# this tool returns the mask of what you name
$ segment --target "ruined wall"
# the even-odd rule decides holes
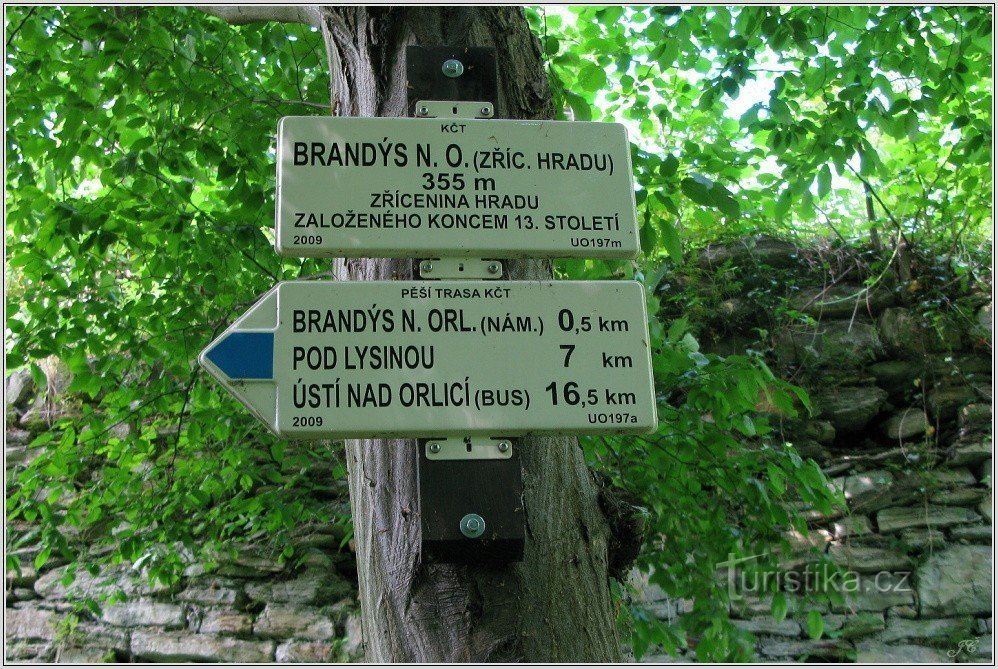
[[[699,276],[671,278],[676,285],[696,281],[707,289],[732,267],[740,268],[740,278],[716,293],[699,338],[704,349],[721,353],[767,348],[775,370],[810,390],[816,409],[814,417],[785,425],[785,434],[805,457],[815,458],[848,502],[848,511],[825,517],[813,511],[810,534],[792,538],[800,553],[787,558],[787,568],[803,568],[811,546],[854,574],[858,587],[841,604],[825,611],[825,637],[812,641],[802,625],[807,608],[792,600],[788,617],[777,622],[770,614],[771,596],[747,596],[734,612],[739,627],[756,635],[759,658],[772,661],[825,660],[949,662],[989,660],[992,652],[992,385],[990,297],[971,299],[972,323],[934,323],[924,317],[908,287],[883,282],[868,294],[847,277],[831,286],[814,253],[762,238],[709,248],[701,254]],[[63,585],[64,567],[52,560],[36,573],[29,525],[10,526],[10,536],[29,538],[17,549],[22,571],[6,575],[6,635],[8,659],[77,662],[117,661],[322,662],[362,657],[353,561],[333,528],[312,528],[300,538],[305,563],[295,569],[280,567],[275,557],[244,550],[223,559],[211,574],[194,565],[177,587],[150,589],[126,567],[94,577],[82,572],[71,586]],[[6,382],[8,408],[6,462],[8,475],[33,457],[30,441],[52,411],[58,412],[59,374],[55,372],[45,393],[36,391],[26,374],[13,374]],[[643,601],[660,619],[674,621],[688,606],[636,577]],[[93,614],[74,610],[71,597],[115,591],[126,596]],[[342,482],[329,481],[331,503],[343,504]],[[793,318],[771,321],[775,298]],[[650,661],[691,660],[691,653],[676,658],[652,654]],[[792,283],[781,278],[783,270],[800,270]]]
[[[191,564],[177,585],[150,587],[139,565],[122,565],[93,576],[80,568],[73,583],[66,585],[66,564],[53,556],[38,573],[32,565],[38,552],[30,524],[8,522],[7,551],[19,558],[20,571],[7,571],[5,599],[6,660],[75,663],[120,662],[323,662],[353,660],[363,656],[353,557],[338,526],[301,528],[295,552],[303,557],[299,564],[282,566],[279,556],[244,547],[218,557],[210,572],[201,564]],[[49,369],[49,387],[38,392],[27,373],[16,373],[7,378],[8,417],[5,456],[8,476],[36,456],[37,449],[30,446],[33,436],[64,411],[59,401],[65,375],[56,367]],[[316,462],[308,475],[329,483],[324,493],[331,507],[345,505],[345,483],[334,480],[329,463]],[[101,604],[96,611],[82,605],[88,597]]]
[[[712,317],[700,336],[701,346],[722,354],[744,351],[746,347],[767,351],[774,370],[808,389],[816,408],[813,418],[786,425],[784,435],[806,457],[814,458],[848,502],[848,511],[826,517],[814,511],[808,536],[790,535],[797,550],[782,563],[800,577],[807,564],[816,565],[808,546],[849,571],[841,582],[845,603],[825,609],[825,636],[812,641],[803,624],[810,606],[791,596],[788,616],[777,622],[771,614],[772,596],[760,592],[759,580],[747,579],[748,592],[733,612],[739,628],[756,634],[759,658],[768,661],[948,662],[992,659],[992,318],[990,295],[969,295],[959,305],[965,317],[936,322],[925,311],[917,285],[883,281],[869,293],[848,276],[831,286],[827,263],[817,252],[763,237],[712,247],[699,254],[701,275],[685,278],[717,292]],[[675,621],[687,606],[637,578],[641,595],[660,619]],[[735,266],[743,269],[727,292],[711,282]],[[782,316],[774,319],[774,304],[779,304]],[[657,655],[648,661],[669,661]]]

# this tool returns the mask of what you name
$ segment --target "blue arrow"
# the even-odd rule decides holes
[[[205,353],[205,357],[214,364],[231,379],[273,379],[274,332],[236,332],[231,333],[222,339],[213,347]]]

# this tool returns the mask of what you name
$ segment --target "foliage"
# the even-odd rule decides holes
[[[795,318],[786,299],[793,277],[760,272],[751,286],[738,268],[727,267],[702,278],[683,261],[683,248],[759,232],[792,237],[833,237],[853,262],[855,246],[886,241],[887,249],[866,250],[866,262],[848,269],[827,267],[829,274],[873,287],[898,266],[933,279],[931,288],[915,281],[890,287],[941,318],[968,317],[960,305],[939,303],[939,286],[955,276],[976,291],[989,285],[983,278],[991,251],[991,16],[988,8],[838,7],[578,7],[528,10],[528,19],[542,42],[557,105],[574,119],[625,122],[631,135],[644,256],[636,265],[572,262],[560,264],[566,278],[637,275],[654,291],[664,282],[686,281],[650,303],[656,382],[662,396],[659,432],[646,439],[585,440],[588,455],[647,507],[651,539],[638,563],[671,597],[694,600],[694,610],[670,627],[634,607],[628,616],[636,655],[658,645],[671,654],[688,642],[700,660],[747,660],[753,651],[727,620],[730,600],[714,569],[729,557],[774,553],[785,530],[805,526],[793,502],[820,508],[831,503],[820,471],[782,442],[773,424],[801,410],[789,401],[796,389],[777,381],[758,354],[723,357],[700,354],[694,333],[716,330],[721,299],[746,298],[776,319]],[[822,635],[821,616],[809,616],[804,627],[813,638]]]
[[[544,45],[549,74],[558,99],[579,120],[613,120],[628,123],[635,141],[634,165],[639,183],[638,201],[662,237],[680,236],[694,243],[761,230],[784,234],[838,234],[851,239],[876,228],[880,233],[975,244],[988,239],[991,217],[992,9],[985,7],[820,6],[740,7],[707,6],[541,8],[528,14]],[[877,212],[868,220],[867,199]]]
[[[325,53],[319,33],[304,26],[262,23],[234,28],[189,7],[9,7],[6,14],[7,63],[7,368],[28,367],[41,386],[54,382],[53,357],[68,365],[74,405],[36,438],[42,454],[8,481],[8,519],[37,524],[38,537],[9,534],[13,541],[41,541],[36,569],[56,555],[94,570],[98,563],[128,563],[154,580],[173,581],[189,555],[209,557],[238,540],[259,540],[290,560],[292,531],[334,515],[303,473],[316,459],[333,461],[331,477],[344,474],[336,444],[285,442],[264,434],[253,417],[198,372],[195,353],[276,281],[320,274],[319,260],[283,260],[273,252],[274,130],[281,115],[329,114]],[[693,645],[702,659],[747,659],[751,649],[727,620],[729,603],[714,566],[730,557],[767,553],[760,566],[771,565],[787,530],[804,528],[797,502],[821,509],[833,503],[820,471],[779,438],[778,422],[807,411],[807,396],[775,377],[758,354],[723,357],[700,353],[693,320],[666,319],[654,287],[677,268],[687,247],[751,232],[860,236],[874,229],[885,237],[935,241],[941,250],[936,264],[972,282],[991,213],[991,16],[983,7],[584,7],[526,12],[543,45],[556,100],[578,120],[621,120],[631,125],[643,257],[637,262],[559,262],[558,274],[571,278],[636,278],[646,283],[661,421],[658,433],[641,439],[585,439],[588,459],[642,501],[650,538],[638,562],[666,592],[695,601],[681,628],[662,625],[636,607],[623,609],[638,651]],[[71,533],[98,550],[79,556]],[[733,115],[743,93],[760,101]],[[808,633],[821,635],[821,622],[808,618]]]
[[[315,261],[281,261],[272,249],[273,131],[280,116],[328,108],[321,36],[305,27],[263,24],[235,31],[194,9],[49,7],[7,9],[7,229],[8,275],[6,359],[8,369],[28,364],[44,388],[46,379],[39,362],[56,355],[73,375],[68,395],[79,399],[76,407],[36,439],[44,454],[8,484],[8,518],[39,522],[43,548],[37,568],[51,555],[77,558],[63,531],[68,527],[113,551],[104,560],[138,565],[152,578],[175,580],[183,566],[175,545],[203,553],[224,549],[234,540],[268,538],[277,553],[291,558],[288,533],[305,522],[330,515],[309,493],[313,485],[301,475],[312,461],[338,457],[328,444],[287,443],[262,433],[256,421],[198,372],[196,352],[276,281],[318,272]]]

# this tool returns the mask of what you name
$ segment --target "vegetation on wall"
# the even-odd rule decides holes
[[[275,282],[324,273],[322,261],[281,259],[273,252],[274,138],[280,116],[329,114],[328,82],[321,36],[306,26],[283,24],[228,25],[191,8],[10,7],[6,13],[7,283],[6,361],[8,370],[27,368],[40,388],[60,385],[52,357],[64,362],[72,379],[56,414],[40,405],[34,415],[42,454],[8,481],[8,520],[33,522],[43,545],[36,568],[55,555],[91,570],[109,562],[129,562],[149,578],[169,582],[181,576],[185,554],[207,559],[236,541],[264,541],[280,559],[295,559],[289,539],[295,529],[312,522],[350,522],[310,495],[304,465],[317,458],[338,459],[337,444],[282,441],[270,435],[234,400],[198,372],[196,353]],[[654,436],[583,440],[592,466],[632,496],[646,539],[637,563],[670,595],[695,601],[681,628],[667,628],[629,607],[620,608],[639,654],[654,644],[672,651],[695,637],[701,659],[745,659],[752,652],[727,621],[727,597],[714,568],[730,556],[772,552],[790,529],[806,530],[799,503],[821,510],[836,503],[818,466],[782,441],[778,424],[810,410],[806,394],[776,377],[760,354],[721,356],[703,353],[686,320],[664,318],[656,287],[677,268],[687,250],[730,237],[756,233],[832,237],[848,245],[873,235],[873,266],[898,275],[917,261],[975,282],[991,248],[991,16],[989,8],[835,7],[587,7],[525,10],[542,44],[557,105],[577,120],[620,120],[630,127],[643,255],[637,262],[566,261],[557,269],[566,278],[637,278],[649,286],[649,312],[661,425]],[[11,534],[8,549],[39,538]]]

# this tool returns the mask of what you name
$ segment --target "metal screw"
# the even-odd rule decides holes
[[[436,442],[431,442],[428,446],[429,452],[434,454],[439,453],[441,449],[441,445]]]
[[[421,116],[425,116],[428,115],[429,111],[428,107],[424,106],[420,106],[417,110],[417,114]]]
[[[500,441],[498,444],[498,450],[503,453],[507,452],[510,448],[510,443],[507,441]]]
[[[472,538],[476,538],[481,536],[485,531],[485,520],[478,514],[471,513],[464,516],[460,522],[460,530],[465,537]]]
[[[454,59],[449,59],[443,63],[442,70],[443,74],[448,77],[453,78],[461,76],[464,71],[464,66],[461,61]]]
[[[488,265],[487,269],[490,274],[496,274],[500,272],[501,266],[497,263],[493,262]]]
[[[482,107],[480,111],[483,116],[491,116],[493,112],[492,108],[485,106],[486,107]]]
[[[429,261],[425,261],[420,264],[420,269],[422,273],[428,273],[432,271],[433,267],[433,263]]]

